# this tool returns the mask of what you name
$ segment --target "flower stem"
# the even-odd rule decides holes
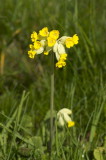
[[[53,116],[54,102],[54,53],[52,53],[51,56],[51,90],[50,103],[50,156],[52,153],[52,147],[53,133]]]

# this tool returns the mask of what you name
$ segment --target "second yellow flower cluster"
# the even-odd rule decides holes
[[[64,126],[66,123],[68,127],[73,127],[75,124],[74,120],[73,122],[70,116],[72,113],[72,111],[70,109],[64,108],[60,110],[59,111],[57,114],[57,118],[59,126]]]

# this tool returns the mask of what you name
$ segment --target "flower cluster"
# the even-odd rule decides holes
[[[71,127],[75,125],[75,124],[74,120],[73,122],[69,115],[73,114],[72,113],[72,111],[66,108],[64,108],[60,110],[57,114],[57,119],[60,126],[64,126],[66,122],[69,128],[70,127]]]
[[[44,53],[44,55],[48,55],[52,49],[54,53],[55,53],[57,61],[59,62],[56,63],[56,67],[61,68],[66,65],[67,54],[65,50],[65,46],[66,48],[70,48],[77,44],[78,44],[79,39],[77,35],[75,34],[73,37],[63,36],[60,38],[59,37],[59,31],[57,30],[53,30],[49,32],[47,27],[44,27],[44,28],[40,30],[38,34],[34,31],[31,35],[31,38],[32,44],[29,45],[30,51],[29,49],[28,54],[30,58],[34,58],[35,56],[35,55],[39,54]]]

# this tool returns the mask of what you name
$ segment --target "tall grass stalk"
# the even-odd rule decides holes
[[[90,143],[92,143],[94,138],[96,134],[97,127],[99,122],[100,117],[102,113],[102,111],[106,102],[106,95],[104,94],[102,95],[100,95],[100,97],[98,101],[97,102],[94,113],[93,118],[93,123],[91,127],[90,138]]]
[[[25,91],[24,91],[18,108],[16,111],[13,115],[15,115],[16,116],[17,115],[15,123],[13,134],[12,142],[10,146],[10,149],[7,159],[8,160],[10,159],[11,151],[12,151],[12,147],[15,146],[17,149],[16,140],[16,136],[17,138],[16,134],[19,128],[18,126],[20,122],[20,118],[22,117],[20,117],[22,113],[22,108],[25,101],[28,96],[28,92],[27,95]]]
[[[75,22],[75,29],[77,33],[78,31],[78,4],[77,0],[75,0],[75,9],[74,7],[75,14],[74,12],[75,16],[74,14]]]

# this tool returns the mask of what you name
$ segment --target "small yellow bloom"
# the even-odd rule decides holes
[[[49,33],[48,30],[47,26],[46,28],[45,26],[43,29],[39,31],[39,34],[43,37],[47,37]]]
[[[78,37],[76,33],[72,38],[72,39],[74,43],[74,44],[78,44],[79,37]]]
[[[31,34],[31,38],[32,42],[35,42],[37,40],[38,36],[36,32],[35,31]]]
[[[49,47],[53,47],[55,45],[56,41],[54,38],[50,37],[47,38],[48,44]]]
[[[32,50],[28,51],[28,53],[29,57],[33,59],[35,56],[36,52]]]
[[[73,47],[74,45],[73,38],[71,37],[67,37],[69,38],[66,38],[65,44],[67,48]]]
[[[34,46],[31,44],[30,43],[29,48],[32,50],[34,50]]]
[[[59,35],[59,31],[57,30],[52,30],[49,35],[49,37],[51,37],[56,40],[58,39]]]
[[[68,121],[68,127],[72,127],[76,124],[75,123],[74,121]]]
[[[66,62],[61,60],[60,60],[56,63],[56,67],[61,68],[65,66],[66,66]]]
[[[42,46],[40,42],[39,41],[35,41],[34,46],[35,49],[37,50]]]
[[[46,51],[45,50],[44,55],[48,55],[49,53],[50,52]]]

